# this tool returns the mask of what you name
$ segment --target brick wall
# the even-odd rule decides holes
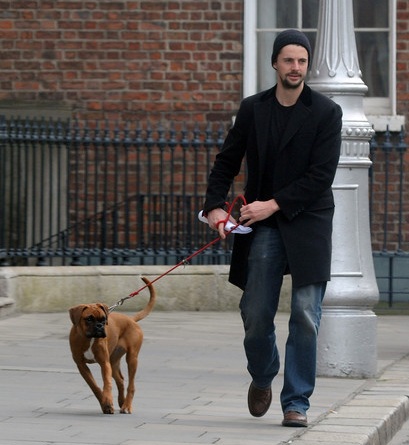
[[[15,114],[39,114],[53,116],[76,116],[81,120],[107,119],[112,122],[136,121],[176,121],[176,127],[183,122],[190,128],[197,122],[203,130],[205,122],[221,122],[227,126],[236,111],[242,96],[243,14],[243,0],[108,1],[104,0],[74,1],[28,0],[0,1],[0,113],[6,109]],[[397,112],[409,118],[409,0],[397,0]],[[385,174],[377,170],[375,181],[380,186],[373,205],[376,210],[374,241],[376,248],[382,248]],[[404,209],[404,233],[409,234],[407,199],[409,186],[406,178],[403,191]],[[396,209],[396,200],[390,200],[391,224],[395,225],[400,216]],[[392,197],[396,195],[397,181],[389,185]],[[404,158],[404,171],[408,171],[409,156],[407,152]],[[396,237],[391,237],[391,243],[396,247]],[[394,165],[400,160],[395,156]]]
[[[171,1],[70,1],[22,0],[18,1],[0,1],[0,38],[3,46],[0,52],[0,106],[23,104],[24,109],[36,107],[64,108],[81,118],[122,120],[146,118],[182,121],[229,121],[241,98],[242,84],[242,54],[243,20],[242,1],[187,0]]]
[[[386,231],[388,241],[385,246],[390,249],[399,247],[407,252],[409,249],[409,208],[408,204],[409,188],[409,151],[406,150],[402,155],[397,151],[392,152],[389,160],[390,164],[389,185],[388,183],[387,193],[375,200],[379,210],[374,214],[380,221],[387,210],[389,218],[379,225],[379,229],[373,239],[379,236],[381,230]],[[396,80],[397,84],[397,114],[404,115],[406,124],[406,133],[408,130],[409,110],[408,106],[409,98],[409,0],[397,0],[397,35],[396,66],[397,76]],[[378,177],[378,181],[382,181],[384,186],[386,177],[384,172],[380,171]],[[399,190],[399,185],[402,180],[399,173],[402,168],[405,173],[403,177],[402,190]],[[402,237],[399,240],[398,233],[398,228],[399,224],[401,228]],[[409,144],[409,138],[407,135],[405,143]],[[403,201],[401,210],[399,201]],[[384,203],[388,202],[386,210]],[[400,210],[404,214],[399,214]],[[382,248],[385,247],[384,241]]]

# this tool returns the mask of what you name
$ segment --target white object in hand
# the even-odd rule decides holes
[[[252,228],[243,226],[242,225],[238,225],[232,232],[232,233],[241,234],[247,234],[251,232],[252,232]],[[225,231],[229,232],[231,229],[235,227],[235,224],[228,220],[224,227]],[[203,222],[207,224],[208,224],[208,219],[204,216],[203,215],[203,210],[201,210],[198,215],[198,219]]]

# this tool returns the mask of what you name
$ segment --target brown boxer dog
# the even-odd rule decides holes
[[[69,339],[72,356],[80,373],[98,399],[104,414],[114,414],[112,390],[112,377],[115,381],[118,389],[118,400],[121,413],[131,414],[132,410],[132,403],[135,391],[135,385],[134,380],[136,375],[138,356],[143,340],[143,332],[137,322],[149,315],[155,304],[156,294],[153,286],[148,279],[142,278],[149,288],[150,298],[145,308],[138,312],[132,317],[119,313],[110,313],[107,305],[101,303],[91,304],[82,304],[69,309],[70,318],[73,324],[70,333]],[[97,384],[87,364],[96,363],[100,364],[103,383],[102,390]],[[128,368],[128,384],[126,398],[124,388],[124,378],[120,369],[120,360],[125,354]]]

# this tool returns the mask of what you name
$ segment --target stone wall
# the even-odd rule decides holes
[[[2,306],[8,312],[56,312],[65,311],[73,305],[100,301],[111,307],[114,303],[145,286],[140,277],[145,276],[152,281],[170,269],[166,266],[63,266],[61,267],[0,267],[0,315]],[[154,283],[157,294],[157,302],[155,310],[172,311],[237,311],[242,291],[227,282],[228,266],[187,266],[178,268],[159,279]],[[143,307],[149,297],[149,291],[145,289],[125,302],[118,310],[135,311]],[[280,305],[280,310],[287,310],[289,298],[289,278],[283,286],[283,294]]]

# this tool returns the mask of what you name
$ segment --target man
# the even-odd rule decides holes
[[[225,238],[224,223],[227,216],[224,205],[231,183],[240,170],[242,159],[246,156],[247,165],[246,204],[241,207],[238,223],[254,228],[250,235],[235,235],[229,281],[243,290],[240,306],[245,331],[244,346],[248,362],[248,370],[252,378],[248,394],[248,407],[252,416],[261,417],[268,411],[272,397],[271,385],[281,366],[276,342],[274,321],[284,274],[290,273],[292,278],[292,295],[288,337],[285,350],[284,381],[280,399],[284,417],[281,425],[293,427],[307,427],[307,412],[315,384],[317,335],[320,322],[322,301],[330,275],[332,226],[334,202],[331,186],[335,175],[340,153],[342,118],[341,108],[326,96],[312,90],[304,83],[311,58],[310,42],[301,31],[291,29],[281,32],[275,39],[271,61],[277,73],[277,83],[273,88],[244,99],[210,174],[204,207],[210,227],[219,231],[221,238]]]

